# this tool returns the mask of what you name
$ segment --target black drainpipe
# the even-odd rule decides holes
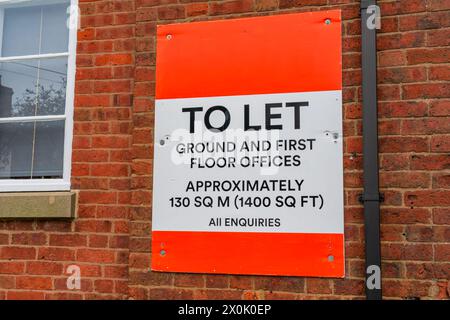
[[[380,241],[380,203],[383,198],[379,191],[378,135],[377,92],[377,60],[376,37],[376,27],[368,27],[368,23],[374,22],[374,11],[368,12],[367,7],[377,5],[375,0],[361,0],[362,64],[362,75],[363,141],[364,193],[360,196],[360,200],[364,205],[365,235],[365,249],[366,269],[365,276],[366,280],[365,284],[366,296],[368,300],[382,300],[381,281],[381,264]]]

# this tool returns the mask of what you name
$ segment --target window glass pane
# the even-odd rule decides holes
[[[63,178],[64,138],[64,121],[50,121],[48,122],[10,123],[6,124],[0,124],[0,179],[22,179]]]
[[[21,61],[5,63],[0,63],[0,113],[1,117],[31,116],[35,114],[36,98],[35,90],[38,70],[37,65],[38,65],[37,60],[33,60],[29,61]]]
[[[43,12],[43,21],[42,36],[41,53],[52,53],[67,52],[68,50],[69,29],[67,27],[67,20],[69,17],[67,10],[70,4],[68,1],[67,3],[45,6]]]
[[[39,50],[40,29],[41,11],[41,7],[26,7],[22,8],[12,8],[4,10],[3,40],[2,43],[2,56],[12,56],[38,54]]]
[[[33,141],[33,133],[34,123],[11,123],[9,124],[0,124],[0,179],[29,179],[31,175],[32,147]]]
[[[11,56],[32,55],[38,54],[68,52],[68,43],[69,31],[66,24],[68,18],[67,9],[69,2],[49,5],[31,6],[4,9],[4,21],[3,30],[2,53],[3,57]]]
[[[67,58],[58,58],[56,59],[41,59],[39,74],[39,85],[38,90],[39,100],[37,110],[37,115],[61,115],[65,113],[66,86],[67,78]]]
[[[0,117],[16,117],[27,116],[60,115],[65,113],[66,84],[67,76],[67,57],[60,58],[29,60],[22,60],[0,63]]]
[[[64,132],[65,128],[64,121],[50,121],[46,122],[38,122],[36,126],[33,171],[33,179],[42,178],[62,178],[63,176],[64,137]]]

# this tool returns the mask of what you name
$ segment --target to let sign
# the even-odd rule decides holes
[[[152,241],[152,269],[158,271],[204,273],[344,277],[342,109],[341,23],[340,10],[227,20],[165,25],[157,27],[156,91]]]

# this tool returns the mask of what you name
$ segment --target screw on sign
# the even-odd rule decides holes
[[[339,10],[167,25],[158,26],[157,41],[154,168],[152,238],[152,269],[158,271],[177,272],[334,277],[344,277],[343,176],[341,14]],[[246,188],[225,188],[241,184]]]

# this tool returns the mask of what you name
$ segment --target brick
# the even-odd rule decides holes
[[[96,292],[105,293],[109,293],[113,292],[114,282],[111,280],[95,280],[94,283],[94,288]]]
[[[206,279],[206,288],[227,288],[229,285],[229,276],[225,275],[207,275],[205,281]]]
[[[441,225],[450,224],[450,208],[436,208],[434,209],[433,210],[433,222],[436,224],[443,224]]]
[[[2,261],[0,264],[0,274],[19,274],[24,272],[25,268],[25,263],[21,262],[9,261]]]
[[[208,4],[206,3],[194,3],[186,5],[186,16],[189,17],[199,16],[206,15],[208,12]]]
[[[268,292],[266,293],[265,293],[264,297],[269,300],[297,300],[299,299],[299,295],[298,294],[282,292]]]
[[[400,68],[378,68],[378,79],[379,83],[404,83],[415,82],[426,81],[427,77],[427,72],[425,67],[404,67]]]
[[[158,8],[158,10],[157,14],[159,19],[162,20],[170,20],[181,19],[186,17],[185,7],[183,6],[171,6],[167,7],[162,7]]]
[[[347,242],[345,245],[345,251],[347,258],[356,258],[360,259],[364,257],[364,247],[362,243],[358,242]]]
[[[450,155],[426,155],[416,154],[411,156],[411,169],[414,170],[443,170],[450,169]]]
[[[436,30],[431,30],[427,32],[427,45],[428,47],[441,46],[448,46],[450,43],[450,28],[443,28],[443,27]]]
[[[400,33],[384,34],[380,34],[377,38],[377,45],[378,49],[382,51],[384,50],[405,48],[409,48],[420,47],[425,45],[425,32],[411,32],[407,33]]]
[[[296,7],[309,6],[313,6],[318,5],[318,6],[327,4],[327,0],[280,0],[279,7],[282,9]]]
[[[113,236],[109,238],[109,247],[112,248],[122,248],[127,249],[129,246],[129,237],[127,236]]]
[[[407,61],[406,55],[404,51],[380,51],[382,52],[378,52],[378,62],[380,67],[397,66],[399,66],[406,65]]]
[[[45,299],[48,300],[81,300],[83,299],[83,295],[80,293],[74,293],[62,292],[58,292],[56,293],[49,293],[45,295]]]
[[[151,243],[148,238],[141,237],[143,238],[131,238],[130,241],[130,248],[131,248],[136,252],[150,252],[151,247]]]
[[[402,122],[399,120],[380,120],[378,124],[378,130],[379,136],[394,135],[399,135],[402,128],[401,127]]]
[[[404,229],[402,226],[386,225],[382,225],[381,228],[380,235],[381,241],[385,241],[396,242],[402,241],[405,239],[404,234]]]
[[[432,153],[433,152],[450,152],[450,135],[436,135],[431,138],[430,144],[431,148]]]
[[[117,193],[115,192],[110,192],[90,191],[88,192],[80,192],[80,201],[86,204],[92,203],[93,204],[115,204],[117,201]]]
[[[441,48],[417,48],[411,49],[407,51],[406,56],[407,54],[407,63],[410,65],[422,64],[427,63],[447,63],[449,60],[450,50]]]
[[[105,266],[104,269],[105,277],[112,278],[126,278],[127,280],[128,274],[128,266],[126,265],[122,266]]]
[[[407,224],[424,223],[426,224],[431,222],[431,214],[428,209],[414,208],[409,209],[407,208],[383,208],[381,211],[381,219],[382,223],[387,224]]]
[[[104,162],[108,161],[109,155],[110,154],[106,151],[102,150],[76,150],[73,154],[73,161],[78,162]]]
[[[276,9],[278,6],[278,0],[255,0],[255,4],[254,4],[256,12],[257,11],[268,11]]]
[[[16,288],[19,289],[41,290],[49,290],[53,288],[52,279],[49,277],[37,277],[23,276],[19,276],[17,277],[16,278]]]
[[[450,246],[447,242],[447,244],[436,244],[435,247],[435,260],[440,261],[450,262]]]
[[[189,299],[193,299],[194,295],[192,290],[186,290],[175,288],[150,288],[148,295],[148,298],[152,300],[172,300]]]
[[[251,277],[241,276],[230,276],[230,288],[235,289],[245,289],[252,288],[253,279]]]
[[[11,289],[15,287],[15,281],[14,277],[8,276],[4,276],[0,275],[0,289]]]
[[[380,169],[385,171],[389,171],[402,170],[409,169],[410,161],[410,159],[408,155],[402,154],[385,154],[381,155],[380,165]]]
[[[440,66],[430,66],[429,68],[429,72],[428,76],[430,80],[445,81],[449,81],[450,79],[450,71],[448,66],[444,66],[438,65]]]
[[[204,277],[203,275],[187,274],[176,274],[174,278],[174,285],[178,287],[187,287],[204,288],[205,282]]]
[[[193,298],[196,300],[235,300],[242,299],[242,295],[243,295],[242,291],[234,290],[224,290],[211,289],[207,290],[195,290],[193,293]]]
[[[51,247],[40,247],[38,253],[38,259],[40,260],[61,261],[71,261],[75,260],[75,251],[72,249],[61,248]]]
[[[82,264],[76,263],[78,264],[76,265],[80,267],[80,273],[82,277],[100,277],[102,274],[102,266],[97,264],[98,265],[86,264]],[[70,264],[66,264],[63,269],[67,274],[68,267],[72,265]],[[105,272],[105,277],[106,275],[106,271]],[[106,266],[105,269],[106,270]]]
[[[450,120],[443,118],[429,118],[425,119],[410,119],[402,121],[402,128],[401,132],[405,135],[422,135],[433,134],[446,133],[450,132]]]
[[[362,138],[360,137],[350,137],[345,140],[345,148],[347,153],[361,153],[362,151]]]
[[[403,272],[403,263],[401,262],[382,262],[382,268],[381,266],[382,272],[382,277],[385,278],[402,278]]]
[[[403,90],[403,96],[402,94],[403,99],[415,99],[422,98],[420,99],[439,98],[445,98],[450,97],[450,85],[443,83],[430,83],[428,84],[411,84],[402,86]]]
[[[450,174],[438,174],[433,176],[433,180],[432,182],[433,188],[437,189],[441,188],[448,189],[450,186]]]
[[[100,136],[96,137],[92,137],[92,147],[97,148],[125,148],[129,147],[129,139],[128,137],[118,136]]]
[[[431,244],[406,244],[390,243],[382,244],[381,249],[383,259],[390,260],[409,260],[426,261],[432,259],[433,255],[433,248]]]
[[[402,136],[404,137],[382,137],[380,140],[380,152],[385,153],[411,152],[423,152],[428,151],[428,142],[426,138],[422,137],[408,137]]]
[[[428,4],[429,6],[429,10],[432,11],[445,10],[449,10],[450,8],[450,4],[448,0],[430,0]]]
[[[435,100],[430,103],[430,108],[429,113],[430,111],[430,116],[450,116],[450,100],[447,100],[444,99],[440,100]]]
[[[447,27],[450,23],[448,19],[448,16],[446,12],[427,12],[427,13],[416,15],[407,15],[399,17],[399,27],[400,31],[421,30],[434,29],[438,29],[442,27]]]
[[[108,236],[104,235],[100,235],[94,234],[93,235],[89,235],[88,240],[88,246],[92,248],[106,248],[108,245]]]
[[[383,294],[387,297],[396,297],[409,298],[424,297],[428,296],[428,293],[431,286],[431,282],[411,281],[401,280],[403,281],[397,281],[387,280],[383,282]]]
[[[27,273],[31,275],[61,275],[63,272],[63,265],[59,263],[38,261],[32,261],[27,263]]]
[[[45,296],[46,295],[42,292],[34,291],[8,291],[7,294],[7,299],[10,300],[44,300]]]
[[[45,245],[47,241],[47,235],[44,233],[20,233],[18,234],[13,234],[12,237],[12,244],[27,245]]]
[[[427,188],[430,184],[430,176],[428,173],[418,172],[383,172],[380,176],[380,187],[403,188]]]
[[[35,248],[27,247],[1,247],[0,250],[0,258],[2,259],[17,260],[23,260],[34,259],[36,255],[36,250]]]
[[[362,295],[364,291],[364,285],[363,280],[343,279],[344,280],[336,281],[334,283],[334,291],[336,294],[343,295]]]
[[[124,176],[128,176],[129,172],[129,166],[126,164],[114,164],[108,163],[110,164],[95,164],[91,165],[91,175],[96,176],[110,176],[115,177]]]
[[[406,235],[406,239],[411,242],[446,242],[447,239],[450,239],[450,230],[449,228],[434,226],[436,227],[420,226],[408,226],[405,231]]]
[[[231,0],[233,1],[218,2],[214,2],[210,3],[209,11],[210,15],[221,15],[233,13],[241,13],[251,11],[253,7],[253,1],[251,0]],[[280,6],[281,8],[281,3]]]
[[[131,287],[129,290],[129,295],[131,299],[138,300],[147,300],[148,298],[148,290],[147,288],[137,287]]]
[[[147,8],[143,7],[145,8],[138,8],[136,14],[136,21],[152,21],[156,20],[157,16],[157,9],[155,8],[149,7],[151,8]]]
[[[438,279],[448,279],[450,276],[450,263],[406,263],[406,276],[411,279],[431,279],[429,280]]]
[[[304,293],[305,280],[301,278],[288,277],[284,278],[270,277],[259,277],[255,279],[255,289],[257,290],[276,291],[293,292]]]
[[[307,279],[306,282],[306,291],[307,293],[318,294],[330,294],[332,291],[331,286],[332,284],[330,280],[324,279]]]
[[[417,191],[409,192],[405,193],[405,203],[408,203],[414,206],[423,207],[446,206],[450,206],[450,190],[448,191]]]
[[[384,15],[391,15],[409,13],[421,12],[426,11],[427,7],[425,0],[399,0],[401,1],[390,2],[381,4],[381,9]]]
[[[36,225],[36,230],[50,231],[59,232],[66,232],[71,231],[72,223],[71,221],[63,221],[65,220],[59,221],[55,220],[53,221],[46,221],[40,222],[38,221]]]
[[[387,84],[383,85],[380,84],[378,87],[378,98],[380,101],[399,100],[400,98],[401,91],[400,90],[400,86],[398,85]]]
[[[114,263],[115,259],[115,255],[114,251],[104,250],[84,249],[81,249],[77,250],[77,260],[80,261],[86,262],[105,263]]]

